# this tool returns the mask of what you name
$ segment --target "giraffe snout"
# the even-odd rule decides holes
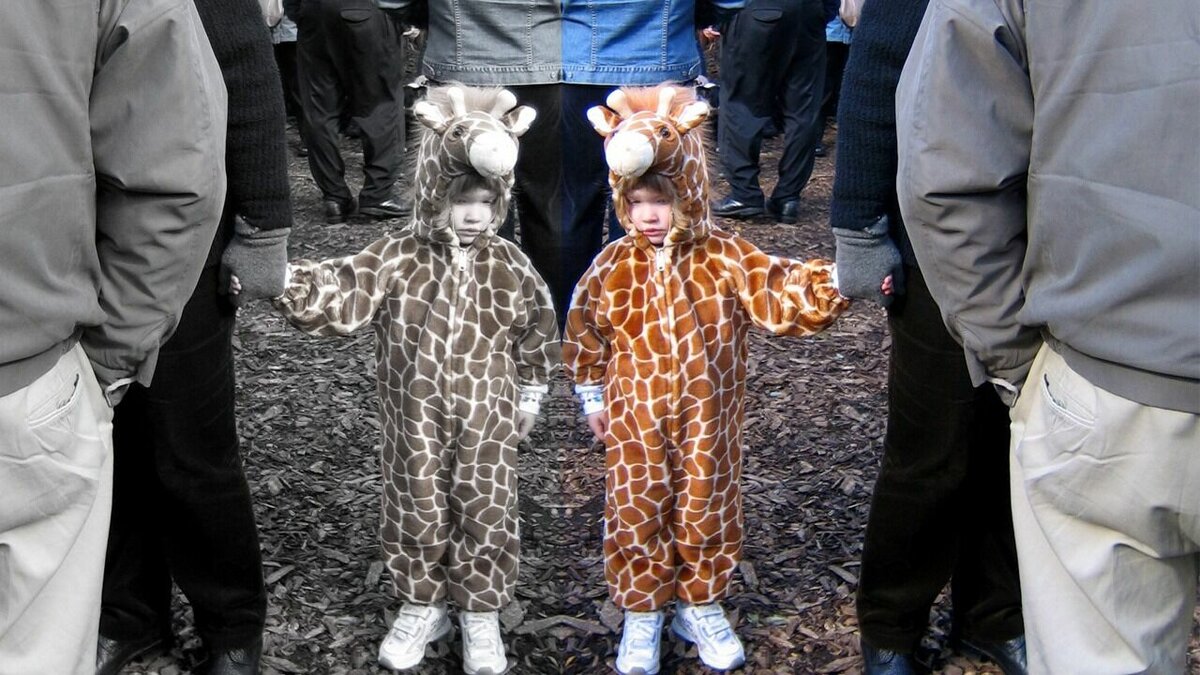
[[[468,153],[468,157],[471,164],[479,173],[486,177],[497,178],[510,174],[514,168],[517,157],[517,143],[506,134],[498,132],[486,132],[479,135],[472,144]]]
[[[611,171],[624,178],[636,177],[642,175],[653,163],[655,152],[653,147],[647,138],[639,134],[618,134],[609,141],[605,150],[606,161]]]

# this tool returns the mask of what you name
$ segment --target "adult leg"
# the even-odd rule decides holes
[[[975,430],[980,421],[976,390],[971,384],[961,349],[945,329],[940,313],[917,267],[906,267],[906,294],[899,296],[888,311],[892,346],[889,374],[888,418],[882,463],[873,493],[865,540],[857,602],[859,624],[864,641],[876,648],[910,654],[926,629],[930,606],[952,575],[964,529],[976,526],[971,512],[965,512],[972,496],[966,492],[968,466]]]
[[[309,149],[308,161],[313,178],[323,197],[348,204],[353,200],[344,177],[344,163],[339,150],[339,121],[344,93],[335,65],[331,32],[341,20],[337,12],[338,3],[328,0],[311,0],[306,3],[298,20],[298,71],[305,122],[303,129]]]
[[[782,37],[793,46],[790,59],[783,69],[783,80],[780,85],[784,107],[784,146],[779,162],[779,178],[771,198],[772,202],[779,203],[797,198],[811,176],[815,160],[814,150],[823,126],[820,112],[825,76],[826,60],[823,7],[820,0],[804,0],[789,8]]]
[[[1183,673],[1195,602],[1200,559],[1200,462],[1196,462],[1196,448],[1200,446],[1200,415],[1143,406],[1100,389],[1072,370],[1059,355],[1045,345],[1036,359],[1012,415],[1012,459],[1013,515],[1021,568],[1030,674]]]
[[[364,183],[359,198],[360,206],[373,206],[394,198],[393,190],[401,170],[404,152],[403,61],[403,43],[394,23],[370,0],[346,0],[341,3],[334,61],[341,81],[348,83],[351,115],[362,131]]]
[[[965,514],[967,521],[961,533],[957,559],[950,582],[955,634],[974,642],[1001,643],[1022,635],[1024,631],[1016,548],[1013,529],[1008,469],[1009,411],[991,386],[976,388],[976,417],[968,442],[967,475],[958,508]]]
[[[102,574],[112,493],[111,413],[81,346],[75,346],[52,369],[29,386],[0,398],[0,674],[56,673],[82,675],[94,674]]]
[[[242,468],[235,422],[234,379],[231,341],[234,322],[233,310],[218,292],[218,268],[210,267],[202,273],[196,289],[184,310],[178,329],[160,352],[154,380],[146,392],[146,418],[127,421],[147,426],[152,439],[155,470],[163,491],[162,514],[167,525],[161,532],[172,576],[192,606],[199,635],[211,650],[222,650],[248,645],[260,639],[265,620],[266,600],[258,536],[248,484]]]
[[[154,436],[148,421],[153,413],[145,387],[134,383],[129,389],[114,413],[114,497],[104,573],[103,602],[100,620],[100,634],[109,639],[125,642],[170,635],[170,607],[172,584],[164,540],[166,526],[173,526],[164,514],[165,496],[156,466]]]
[[[730,187],[730,197],[744,204],[761,207],[765,200],[759,182],[759,160],[764,131],[771,119],[782,74],[780,64],[789,62],[793,47],[784,36],[791,30],[785,25],[784,12],[774,1],[753,0],[731,21],[722,38],[720,60],[720,113],[718,119],[718,147],[721,164]]]
[[[611,201],[607,166],[603,152],[603,139],[587,121],[586,111],[593,106],[602,104],[612,87],[564,84],[561,122],[562,136],[560,151],[563,156],[563,172],[561,268],[560,287],[552,288],[563,321],[575,285],[603,246],[606,207]]]

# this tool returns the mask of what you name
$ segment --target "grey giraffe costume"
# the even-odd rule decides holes
[[[507,212],[517,140],[535,116],[506,90],[451,87],[431,90],[413,110],[424,126],[416,163],[414,217],[410,227],[379,239],[357,255],[321,262],[301,261],[289,267],[291,281],[275,306],[298,328],[313,335],[346,335],[372,322],[375,327],[379,398],[383,423],[381,467],[384,479],[381,540],[398,597],[407,602],[430,605],[447,597],[468,611],[495,611],[510,601],[517,577],[519,550],[516,460],[518,407],[535,414],[560,355],[556,318],[548,288],[518,246],[492,235]],[[471,170],[483,176],[497,193],[494,223],[469,246],[461,246],[449,222],[448,185],[453,178]]]

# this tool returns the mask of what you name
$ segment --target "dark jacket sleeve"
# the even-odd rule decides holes
[[[837,157],[831,214],[831,227],[852,230],[864,230],[886,214],[889,218],[892,236],[910,263],[914,262],[903,231],[896,195],[897,147],[895,109],[895,92],[906,58],[920,25],[927,4],[926,0],[873,0],[864,4],[844,74],[838,109]]]
[[[228,93],[228,121],[226,163],[228,186],[225,220],[229,224],[232,215],[239,215],[256,229],[267,230],[290,227],[293,221],[288,180],[283,93],[268,30],[261,18],[261,11],[255,0],[194,0],[220,66]],[[216,242],[218,254],[232,233],[231,229],[221,233],[222,240]]]

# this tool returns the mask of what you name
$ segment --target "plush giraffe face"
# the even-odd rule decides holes
[[[441,170],[451,177],[472,170],[487,178],[501,178],[511,174],[517,159],[517,138],[527,131],[537,114],[529,106],[516,106],[516,96],[505,90],[500,92],[491,110],[468,110],[462,88],[450,87],[447,91],[452,110],[447,111],[427,99],[414,105],[414,114],[419,121],[436,134],[440,141],[436,149]]]
[[[629,88],[616,90],[607,98],[607,105],[590,108],[587,115],[594,128],[605,138],[605,154],[616,214],[627,230],[632,229],[626,191],[646,173],[656,173],[667,177],[674,186],[680,218],[675,219],[665,241],[670,244],[702,236],[709,230],[708,182],[702,133],[698,129],[710,111],[708,104],[669,86],[652,88]]]
[[[685,154],[685,135],[702,123],[709,113],[709,106],[701,101],[691,101],[673,114],[672,105],[677,93],[672,87],[658,89],[658,104],[655,110],[633,110],[625,91],[617,89],[607,98],[608,107],[598,106],[591,108],[587,114],[594,127],[605,139],[605,156],[611,173],[623,179],[635,178],[652,169],[656,172],[671,175],[681,170]]]
[[[453,243],[458,241],[450,224],[448,200],[450,183],[460,177],[475,175],[483,177],[496,193],[494,220],[498,224],[506,219],[517,156],[517,139],[528,130],[536,115],[532,108],[516,105],[516,97],[507,90],[495,88],[470,88],[453,86],[430,88],[425,98],[414,106],[414,114],[423,126],[416,156],[413,182],[415,226],[418,233],[435,241]]]

